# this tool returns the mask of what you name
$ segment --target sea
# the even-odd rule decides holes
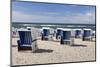
[[[82,29],[87,28],[91,29],[95,31],[96,29],[96,24],[77,24],[63,23],[32,23],[26,22],[28,23],[24,22],[26,23],[17,22],[13,22],[11,23],[12,27],[16,28],[20,28],[33,27],[38,28],[47,27],[55,29],[58,28],[65,28],[76,29],[77,28]]]

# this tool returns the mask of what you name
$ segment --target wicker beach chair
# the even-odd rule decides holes
[[[92,41],[92,36],[91,29],[84,29],[83,32],[83,41]]]
[[[32,36],[31,30],[20,30],[19,32],[18,30],[20,40],[17,41],[18,45],[18,51],[23,50],[31,50],[35,51],[37,47],[36,42],[35,44],[36,40],[37,39],[33,39]],[[34,49],[33,50],[33,48],[34,48]]]
[[[42,28],[42,32],[43,30],[42,35],[41,39],[44,40],[49,40],[50,30],[49,28],[44,28],[46,27]]]
[[[61,41],[60,43],[63,44],[68,44],[72,45],[73,43],[72,44],[71,34],[71,30],[69,29],[64,29],[63,31],[62,29]]]
[[[80,29],[75,29],[75,38],[81,38],[82,36],[82,30]]]
[[[63,28],[57,28],[56,33],[56,39],[61,39],[62,29]]]

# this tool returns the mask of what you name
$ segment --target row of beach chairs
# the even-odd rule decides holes
[[[88,41],[86,40],[91,41],[93,37],[94,39],[95,37],[95,32],[90,29],[82,29],[84,30],[80,29],[67,29],[61,28],[57,28],[56,30],[56,34],[55,32],[56,36],[55,34],[56,39],[61,41],[61,45],[63,41],[68,41],[66,40],[70,41],[72,37],[73,38],[80,38],[84,41]],[[50,28],[43,28],[42,36],[42,40],[49,40],[50,39],[49,35],[50,37]],[[53,37],[54,37],[54,36],[53,35]]]
[[[86,40],[91,41],[93,37],[94,35],[95,37],[95,33],[91,33],[94,32],[90,29],[82,29],[84,30],[80,29],[72,29],[74,30],[70,29],[57,28],[56,31],[54,29],[53,33],[50,33],[50,28],[43,27],[41,31],[41,40],[47,40],[47,42],[50,38],[51,35],[53,39],[54,36],[56,39],[57,40],[61,43],[59,44],[72,44],[70,45],[74,44],[74,38],[82,38],[83,41],[88,41]],[[31,29],[33,28],[28,28],[26,29],[22,29],[18,30],[19,36],[20,39],[17,41],[18,45],[18,51],[23,50],[32,50],[33,52],[37,50],[38,49],[37,44],[37,38],[36,33],[37,35],[35,28]]]

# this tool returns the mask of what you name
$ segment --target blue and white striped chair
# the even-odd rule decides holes
[[[92,39],[92,30],[90,29],[83,29],[83,41],[88,41],[86,40],[91,41]]]
[[[82,36],[82,30],[80,29],[74,29],[75,31],[75,38],[81,38]]]
[[[92,31],[92,41],[96,41],[96,32],[94,31]]]
[[[20,40],[17,41],[18,45],[18,51],[23,50],[32,50],[32,46],[34,41],[36,41],[36,39],[32,40],[31,30],[20,30],[18,31]],[[36,46],[38,45],[34,44],[36,48]]]
[[[56,33],[56,39],[61,39],[62,29],[63,28],[57,28]]]
[[[72,44],[71,35],[71,29],[63,29],[62,31],[61,40],[61,44]]]
[[[92,37],[95,38],[96,36],[96,32],[94,31],[92,31]]]
[[[50,30],[49,28],[43,27],[42,30],[42,40],[49,40]]]

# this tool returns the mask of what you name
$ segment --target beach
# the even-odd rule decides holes
[[[12,1],[12,12],[11,31],[11,64],[12,66],[21,65],[28,65],[47,64],[62,63],[81,62],[85,62],[96,61],[96,20],[96,6],[84,5],[66,4],[62,4],[44,3],[38,3],[32,2],[34,3],[27,2],[27,3],[16,1]]]
[[[12,38],[12,46],[11,44],[12,48],[11,46],[12,52],[12,65],[25,65],[36,64],[40,64],[55,63],[59,63],[68,62],[72,62],[87,61],[93,61],[97,60],[95,58],[95,46],[96,48],[94,40],[93,42],[91,41],[82,41],[82,39],[80,38],[76,39],[75,37],[74,41],[74,45],[72,46],[68,44],[62,45],[61,46],[60,42],[54,41],[43,41],[39,39],[37,41],[38,50],[35,52],[33,54],[31,50],[27,51],[19,51],[18,53],[17,40],[20,38]]]

